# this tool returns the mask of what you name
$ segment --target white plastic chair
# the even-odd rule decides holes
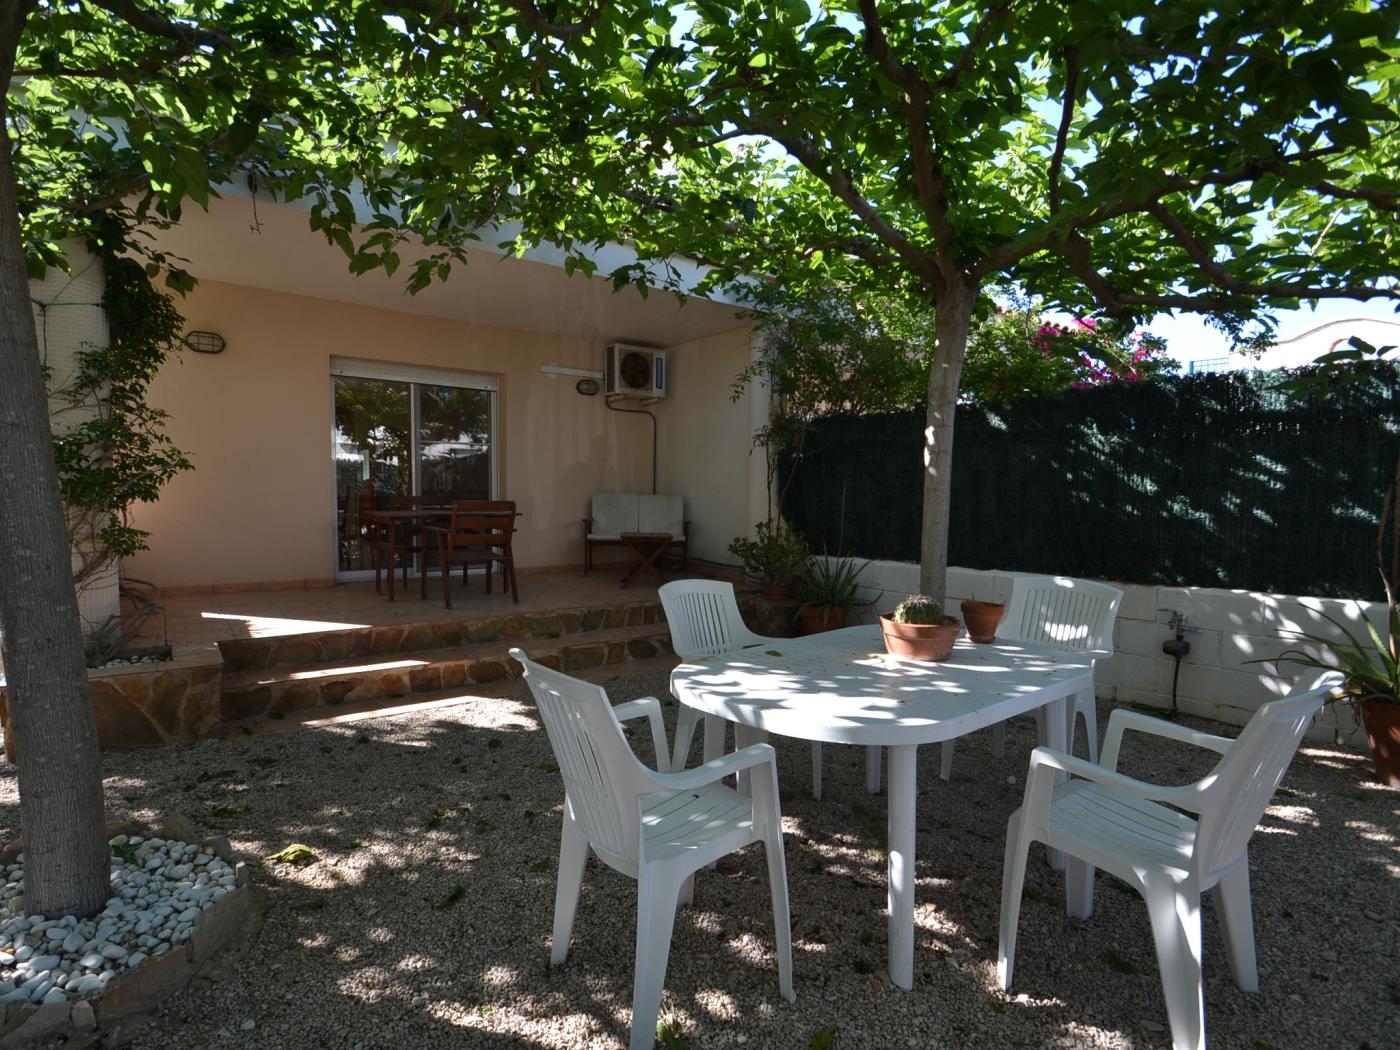
[[[667,582],[657,589],[670,630],[674,652],[685,661],[696,661],[760,646],[769,648],[783,644],[783,640],[757,635],[744,624],[731,583],[721,581],[687,579]],[[678,716],[672,769],[684,768],[694,731],[702,715],[694,709],[682,704]],[[821,799],[822,777],[822,744],[812,743],[812,792],[815,799]],[[706,756],[722,752],[723,741],[711,738],[712,733],[723,733],[724,725],[717,720],[706,720]]]
[[[694,872],[754,842],[764,843],[774,916],[780,993],[794,1001],[790,923],[775,756],[771,745],[755,744],[688,772],[670,773],[661,704],[650,697],[611,707],[604,689],[534,663],[518,648],[509,654],[522,664],[566,787],[550,964],[558,966],[566,959],[589,848],[607,865],[639,882],[631,1050],[652,1049],[677,904],[689,902]],[[652,771],[638,760],[623,735],[620,720],[648,717],[660,771]],[[742,769],[750,773],[751,796],[742,795],[718,782]]]
[[[1003,877],[998,972],[1003,991],[1011,986],[1020,905],[1029,846],[1034,840],[1070,854],[1066,869],[1067,912],[1084,920],[1091,916],[1095,868],[1104,868],[1142,894],[1148,908],[1175,1050],[1204,1050],[1204,1002],[1201,975],[1200,895],[1213,887],[1235,982],[1244,992],[1258,991],[1248,866],[1247,844],[1288,766],[1312,717],[1344,679],[1329,671],[1305,690],[1260,706],[1236,740],[1211,735],[1120,708],[1110,715],[1101,765],[1041,747],[1032,752],[1023,804],[1009,820]],[[1116,772],[1122,737],[1128,729],[1217,751],[1223,756],[1209,774],[1191,785],[1159,787]],[[1077,778],[1055,783],[1061,773]]]
[[[1109,585],[1064,577],[1016,576],[1006,612],[997,630],[998,639],[1037,642],[1068,651],[1092,653],[1096,660],[1112,656],[1114,624],[1124,592]],[[1077,716],[1084,720],[1090,760],[1097,762],[1099,755],[1095,695],[1092,687],[1066,701],[1066,740],[1072,754]],[[950,740],[942,744],[941,779],[950,780],[956,742]],[[992,750],[999,759],[1005,754],[1005,722],[993,726]],[[1036,711],[1041,723],[1039,741],[1044,743],[1044,709]]]

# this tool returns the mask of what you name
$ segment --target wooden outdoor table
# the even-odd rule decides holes
[[[977,645],[960,638],[950,660],[938,663],[900,660],[887,656],[878,626],[863,626],[792,639],[676,667],[671,676],[671,690],[681,704],[672,768],[681,769],[698,718],[734,721],[739,747],[755,742],[770,733],[812,741],[865,745],[876,791],[879,783],[879,747],[888,747],[888,969],[894,984],[908,991],[913,985],[915,858],[916,754],[918,746],[942,742],[1046,706],[1046,745],[1065,750],[1065,699],[1092,686],[1092,656],[1055,650],[1020,641]],[[707,723],[705,760],[718,758],[724,734],[710,732]]]
[[[450,521],[453,511],[451,507],[435,508],[417,508],[365,511],[361,519],[367,523],[387,525],[389,532],[388,547],[391,552],[398,550],[398,532],[400,524],[429,523],[437,521]],[[391,559],[388,574],[388,601],[392,603],[395,599],[395,578]],[[506,512],[496,511],[472,512],[472,516],[483,517],[506,516]],[[519,518],[522,514],[516,510],[514,517]]]
[[[669,533],[645,532],[625,532],[620,534],[621,542],[639,558],[638,562],[629,569],[621,579],[620,588],[626,588],[637,572],[645,568],[651,571],[662,583],[666,582],[666,578],[656,562],[674,540],[673,535]]]

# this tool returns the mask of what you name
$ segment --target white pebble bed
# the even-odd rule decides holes
[[[118,835],[112,839],[111,896],[101,914],[81,921],[72,915],[54,919],[23,915],[23,854],[4,870],[4,883],[0,890],[0,906],[9,917],[0,926],[0,1003],[56,1003],[98,996],[122,974],[190,939],[197,915],[236,888],[235,870],[205,846],[153,837]]]

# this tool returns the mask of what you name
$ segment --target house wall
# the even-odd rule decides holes
[[[1317,646],[1299,646],[1298,632],[1338,639],[1341,632],[1326,620],[1327,615],[1364,635],[1364,617],[1382,629],[1386,613],[1384,604],[1202,588],[1138,585],[1108,581],[1125,592],[1115,626],[1115,654],[1096,667],[1096,686],[1099,697],[1122,704],[1138,704],[1165,709],[1169,708],[1174,660],[1162,653],[1162,643],[1174,635],[1167,624],[1172,611],[1186,613],[1191,651],[1183,661],[1178,686],[1178,705],[1182,711],[1242,726],[1260,704],[1288,693],[1297,680],[1317,673],[1286,664],[1281,675],[1250,661],[1275,658],[1290,649],[1305,648],[1316,654]],[[918,589],[919,566],[911,563],[873,561],[862,574],[863,596],[877,600],[861,616],[868,623]],[[1015,573],[949,568],[948,589],[951,603],[970,597],[985,600],[1007,600]],[[1310,738],[1364,748],[1365,741],[1348,706],[1328,705],[1309,731]]]
[[[683,494],[691,527],[691,555],[702,559],[728,563],[734,560],[724,549],[733,537],[748,534],[753,523],[765,516],[762,508],[753,508],[750,475],[755,463],[762,471],[762,452],[751,454],[755,402],[765,397],[748,389],[737,401],[730,396],[734,379],[750,362],[752,339],[748,327],[741,330],[679,344],[669,353],[670,387],[666,401],[657,407],[659,451],[658,490]]]
[[[104,292],[104,274],[101,262],[79,242],[64,244],[69,270],[49,269],[43,279],[29,283],[40,356],[49,370],[48,389],[61,395],[50,399],[51,427],[55,433],[62,433],[95,417],[99,409],[95,401],[73,406],[60,393],[72,384],[81,351],[107,347],[109,336],[105,314],[101,305]],[[96,630],[119,612],[119,566],[115,560],[88,577],[78,590],[79,613],[86,633]],[[74,550],[73,562],[75,573],[85,559],[81,550]]]
[[[228,348],[216,357],[186,352],[168,363],[151,388],[152,401],[170,413],[169,434],[196,466],[171,482],[158,503],[140,509],[136,524],[151,531],[151,551],[130,560],[125,571],[165,587],[329,584],[334,572],[334,500],[330,453],[332,427],[329,367],[332,355],[493,374],[499,383],[499,476],[502,496],[517,500],[522,515],[516,540],[516,560],[521,568],[582,564],[581,520],[595,491],[650,489],[651,447],[639,418],[608,412],[602,396],[584,397],[575,391],[575,379],[541,374],[541,364],[600,369],[603,349],[595,341],[525,332],[207,281],[179,305],[190,327],[223,334]]]

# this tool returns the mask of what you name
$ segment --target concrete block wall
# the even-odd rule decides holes
[[[1343,632],[1326,618],[1330,617],[1363,639],[1367,619],[1383,632],[1386,612],[1384,604],[1217,589],[1142,585],[1106,581],[1125,592],[1115,627],[1115,654],[1096,668],[1096,688],[1102,700],[1169,709],[1175,661],[1162,652],[1162,643],[1174,635],[1168,623],[1173,612],[1185,614],[1190,653],[1183,659],[1177,686],[1178,707],[1185,712],[1242,726],[1260,704],[1288,693],[1299,679],[1316,673],[1295,665],[1252,662],[1277,658],[1292,648],[1318,653],[1317,646],[1301,641],[1300,633],[1341,640]],[[911,563],[874,561],[862,572],[862,595],[876,601],[859,616],[868,623],[918,589],[919,567]],[[950,614],[957,615],[956,601],[966,598],[1007,601],[1014,577],[1024,573],[983,571],[949,567]],[[1327,706],[1309,731],[1309,739],[1364,750],[1367,743],[1350,707],[1339,704]]]

